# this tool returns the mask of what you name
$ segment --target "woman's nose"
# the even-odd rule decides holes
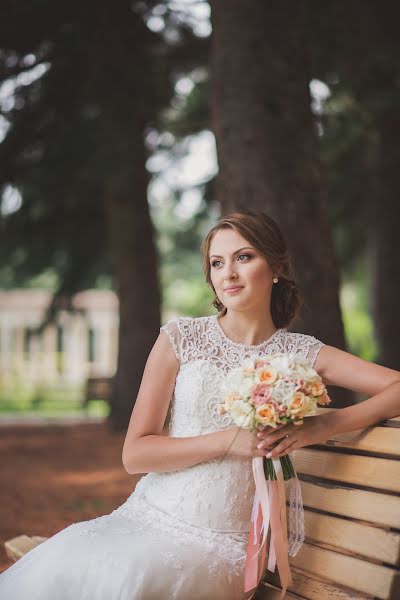
[[[225,274],[225,278],[229,280],[229,279],[236,278],[237,276],[236,270],[234,267],[234,265],[227,264],[226,267]]]

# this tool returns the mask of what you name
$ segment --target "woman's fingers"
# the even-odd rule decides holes
[[[267,458],[275,459],[284,456],[298,447],[296,444],[297,440],[296,439],[284,438],[281,442],[266,454]]]
[[[262,432],[261,435],[257,434],[259,438],[261,438],[259,443],[257,446],[258,448],[269,447],[277,442],[282,439],[285,439],[285,436],[289,434],[291,431],[287,425],[283,425],[285,426],[280,427],[278,431],[276,428],[273,432]]]

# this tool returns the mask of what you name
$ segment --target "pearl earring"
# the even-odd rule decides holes
[[[277,283],[278,282],[278,278],[276,277],[274,277],[273,280],[274,283]]]

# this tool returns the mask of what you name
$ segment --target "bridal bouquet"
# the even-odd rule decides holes
[[[228,412],[236,425],[254,431],[258,425],[275,428],[280,424],[288,424],[301,425],[305,417],[315,415],[317,406],[330,404],[330,399],[321,378],[307,360],[282,353],[270,354],[272,355],[255,356],[245,360],[240,368],[236,369],[229,374],[223,383],[222,390],[224,396],[223,401],[218,408],[220,414]],[[285,455],[280,460],[285,481],[295,476],[293,466],[289,455]],[[265,458],[264,465],[266,479],[276,479],[276,475],[273,460]]]
[[[259,425],[275,428],[280,424],[301,425],[305,417],[315,415],[317,406],[329,404],[331,400],[321,378],[306,359],[282,353],[260,356],[254,356],[244,361],[241,367],[231,372],[224,381],[222,387],[223,401],[217,406],[220,414],[229,413],[236,425],[252,431]],[[300,484],[291,460],[288,454],[280,458],[253,457],[252,462],[255,490],[245,568],[245,594],[252,591],[251,599],[262,576],[266,563],[268,570],[273,572],[277,563],[282,587],[282,599],[292,581],[288,559],[288,555],[295,556],[305,538],[304,529],[304,515]],[[286,497],[284,483],[291,479],[289,503],[289,542],[286,521]],[[267,553],[267,539],[270,531],[270,545]],[[259,564],[259,552],[263,558]]]

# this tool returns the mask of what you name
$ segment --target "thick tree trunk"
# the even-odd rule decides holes
[[[400,172],[400,154],[398,146],[400,131],[400,120],[397,108],[382,115],[378,124],[379,138],[377,163],[377,200],[375,208],[375,225],[374,230],[375,252],[373,286],[374,309],[376,333],[379,350],[379,362],[390,368],[398,369],[400,362],[400,352],[399,348],[400,330],[399,308],[400,284],[399,224],[400,218],[399,184]]]
[[[331,19],[337,46],[330,51],[336,62],[330,67],[337,72],[342,85],[349,88],[371,123],[372,136],[377,139],[376,149],[374,144],[372,156],[373,173],[370,193],[374,201],[374,213],[370,228],[370,253],[372,277],[372,305],[376,336],[379,350],[378,361],[387,366],[398,369],[400,352],[397,343],[400,326],[398,317],[399,271],[400,262],[398,229],[400,206],[398,197],[400,162],[398,139],[400,131],[400,119],[398,114],[399,98],[398,84],[400,73],[399,69],[400,49],[398,30],[400,7],[399,2],[367,3],[358,0],[344,3],[331,3],[334,10]]]
[[[339,281],[326,206],[325,188],[319,154],[317,129],[312,116],[310,103],[307,36],[303,2],[268,2],[256,0],[250,4],[242,0],[220,0],[212,5],[213,37],[212,62],[212,117],[217,142],[219,166],[218,195],[224,213],[232,209],[251,208],[265,211],[277,220],[288,240],[299,285],[305,300],[305,309],[291,329],[311,333],[329,344],[342,348],[346,347],[338,297]],[[352,393],[338,389],[334,394],[336,406],[343,406],[352,402]]]
[[[117,372],[114,381],[111,405],[110,424],[114,430],[126,429],[140,384],[147,357],[158,334],[160,319],[160,295],[158,273],[158,264],[147,200],[148,177],[145,168],[145,154],[144,145],[139,143],[142,136],[138,135],[135,156],[129,178],[124,174],[116,175],[110,183],[106,200],[108,215],[110,245],[115,269],[119,302],[119,343]]]

